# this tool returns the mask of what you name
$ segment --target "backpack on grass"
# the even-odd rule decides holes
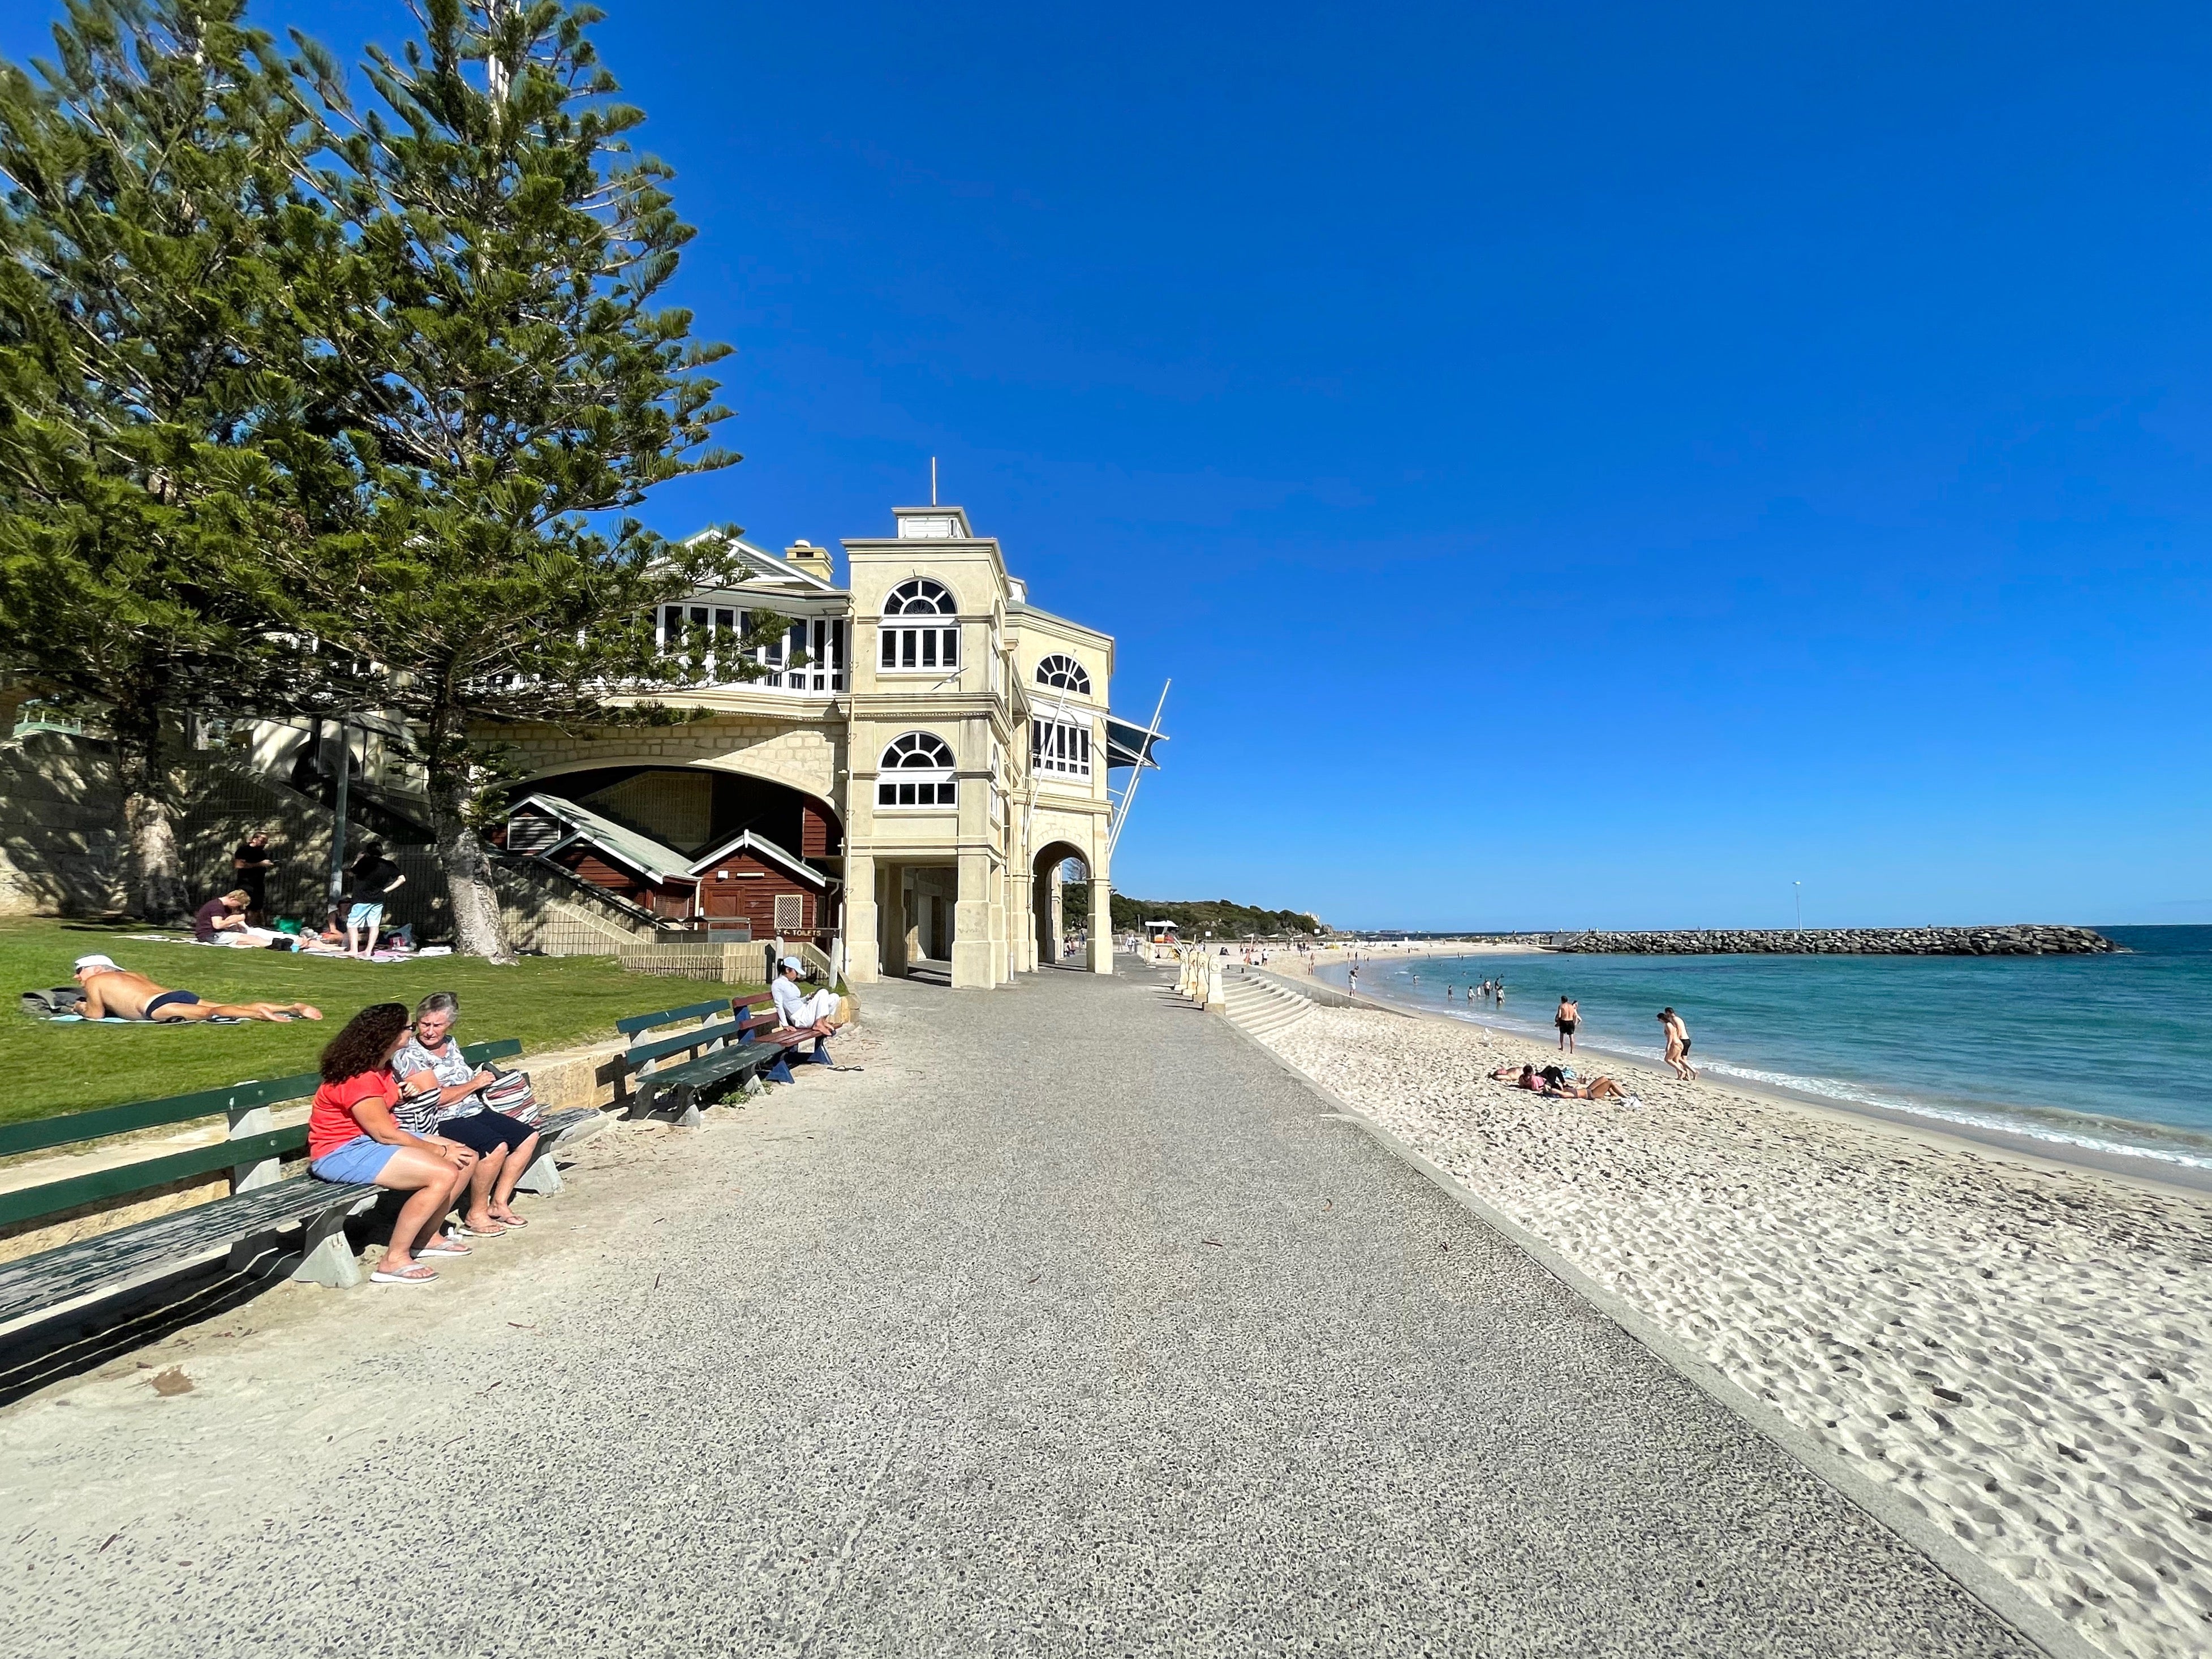
[[[84,994],[80,987],[73,984],[48,990],[30,990],[21,994],[21,1006],[26,1014],[34,1018],[50,1019],[61,1015],[81,1014]]]

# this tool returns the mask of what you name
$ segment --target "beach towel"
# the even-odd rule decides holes
[[[174,1019],[164,1020],[129,1019],[120,1016],[108,1015],[93,1020],[77,1012],[52,1015],[49,1023],[88,1023],[127,1024],[166,1029],[185,1028],[198,1025],[231,1025],[247,1023],[238,1017],[212,1016],[204,1020],[195,1021]]]

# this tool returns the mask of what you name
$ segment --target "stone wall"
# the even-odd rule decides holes
[[[571,733],[548,727],[527,728],[503,738],[531,775],[540,775],[582,768],[702,765],[786,784],[842,808],[838,788],[839,750],[833,735],[824,726],[730,714],[684,726]]]
[[[2117,951],[2124,948],[2090,928],[2057,925],[2014,925],[1999,927],[1881,929],[1759,930],[1601,933],[1553,935],[1551,949],[1571,953],[1693,954],[1723,953],[1966,955],[2093,954]]]

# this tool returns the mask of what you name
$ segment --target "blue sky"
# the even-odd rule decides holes
[[[1123,891],[1296,905],[1343,926],[1786,925],[1798,880],[1808,924],[2027,920],[2212,921],[2212,742],[2207,733],[2212,460],[2212,17],[2185,8],[1449,8],[685,6],[611,0],[598,37],[700,232],[679,283],[703,333],[738,347],[724,374],[741,467],[665,491],[648,515],[666,532],[733,520],[764,544],[885,532],[890,505],[926,495],[928,458],[1043,604],[1119,635],[1118,708],[1142,719],[1170,674],[1168,769],[1146,781],[1114,872]],[[264,24],[301,22],[349,56],[408,27],[398,0],[260,9]],[[0,48],[19,59],[44,33],[28,6],[0,21]]]

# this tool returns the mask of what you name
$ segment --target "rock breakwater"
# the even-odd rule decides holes
[[[1564,952],[1655,954],[1759,953],[1806,954],[2016,955],[2110,953],[2124,948],[2092,928],[2062,925],[2011,925],[1996,927],[1590,933],[1553,935],[1551,948]]]

